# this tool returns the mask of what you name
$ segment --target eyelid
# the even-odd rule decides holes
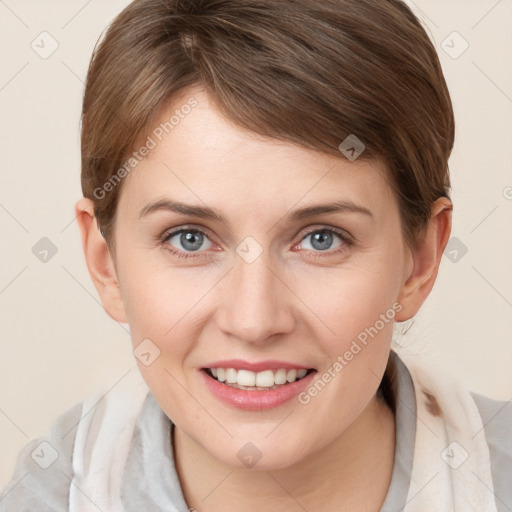
[[[186,224],[184,225],[166,229],[159,238],[163,242],[184,231],[197,231],[205,236],[213,243],[212,237],[208,229],[201,227],[195,226],[191,224]]]
[[[210,258],[212,255],[211,250],[191,251],[182,250],[171,245],[168,241],[183,232],[192,231],[198,232],[205,236],[210,242],[210,243],[219,246],[211,238],[207,229],[196,227],[189,225],[183,225],[181,226],[167,229],[159,238],[159,246],[173,255],[173,257],[184,260],[200,258]]]
[[[357,240],[352,234],[343,229],[328,225],[322,224],[317,224],[306,228],[295,236],[300,236],[299,240],[292,245],[292,248],[297,246],[306,238],[313,233],[324,231],[332,232],[340,238],[343,246],[352,246]],[[213,244],[220,246],[218,243],[213,241],[208,229],[203,227],[195,226],[191,224],[184,225],[166,229],[159,238],[162,245],[167,243],[173,237],[185,231],[195,231],[202,234]],[[200,257],[204,255],[209,256],[211,251],[206,250],[198,251],[183,251],[172,246],[171,250],[168,246],[167,249],[176,254],[180,253],[185,254],[189,257]],[[324,254],[327,256],[337,253],[337,249],[333,250],[319,251],[313,251],[307,250],[307,252],[312,252],[320,256]]]
[[[307,227],[305,231],[300,231],[298,237],[301,233],[300,240],[301,241],[309,235],[316,232],[323,231],[329,231],[334,233],[341,237],[346,243],[355,243],[357,240],[352,234],[347,231],[343,229],[328,225],[323,224]]]
[[[333,232],[346,239],[357,241],[356,237],[347,231],[343,229],[324,224],[317,224],[303,229],[293,236],[293,239],[297,238],[301,233],[300,242],[307,236],[312,233],[324,230]],[[173,228],[168,228],[158,237],[162,241],[167,240],[171,235],[175,235],[187,229],[197,231],[208,237],[213,243],[212,237],[208,229],[201,226],[196,226],[192,224],[187,224]]]

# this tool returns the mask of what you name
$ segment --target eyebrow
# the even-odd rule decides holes
[[[222,214],[211,208],[207,207],[192,205],[176,201],[166,199],[150,203],[143,208],[139,214],[139,220],[157,211],[169,211],[208,220],[212,220],[227,224],[227,220]],[[373,213],[368,209],[349,200],[343,200],[325,204],[314,205],[293,210],[286,216],[293,221],[298,221],[317,216],[321,214],[345,212],[360,213],[373,218]]]

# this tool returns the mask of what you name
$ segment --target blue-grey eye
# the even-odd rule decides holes
[[[329,230],[318,230],[308,234],[302,241],[303,245],[309,238],[312,241],[309,243],[310,247],[304,247],[302,248],[310,250],[323,251],[341,246],[343,242],[340,235]],[[336,237],[341,241],[335,246],[332,245]]]
[[[197,251],[208,247],[203,247],[203,243],[208,242],[208,238],[201,232],[197,230],[187,229],[188,230],[183,230],[170,234],[167,241],[174,247],[179,250],[192,251]]]

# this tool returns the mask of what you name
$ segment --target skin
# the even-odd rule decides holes
[[[226,503],[235,503],[238,511],[281,510],[379,510],[390,483],[395,447],[395,426],[393,412],[375,396],[389,357],[393,320],[386,325],[307,406],[293,399],[274,409],[255,412],[238,410],[217,400],[204,386],[199,369],[214,360],[237,358],[253,361],[280,359],[325,372],[337,357],[345,353],[355,338],[397,302],[401,307],[394,321],[404,321],[414,316],[432,289],[451,229],[451,201],[442,197],[432,205],[432,219],[417,249],[413,252],[403,241],[398,206],[383,163],[334,157],[250,133],[225,120],[201,89],[189,89],[161,112],[162,121],[193,95],[199,103],[125,179],[116,215],[114,256],[109,250],[94,221],[92,201],[84,198],[77,202],[76,211],[88,268],[107,313],[117,321],[129,323],[134,347],[148,337],[162,353],[149,367],[138,362],[140,371],[160,406],[176,426],[173,438],[176,465],[187,504],[199,511],[226,511]],[[140,211],[148,204],[166,198],[214,209],[225,217],[226,223],[160,210],[140,219]],[[291,210],[341,199],[350,200],[370,210],[373,216],[355,212],[326,213],[298,221],[288,219]],[[161,235],[182,227],[202,230],[206,234],[199,251],[187,251],[194,257],[180,258],[168,251],[169,244],[178,252],[187,253],[178,235],[163,243]],[[349,245],[334,234],[329,248],[319,251],[308,231],[330,228],[344,230],[354,241]],[[263,250],[260,257],[248,264],[235,250],[248,235],[254,238]],[[249,470],[237,457],[237,451],[250,441],[259,449],[263,457]]]

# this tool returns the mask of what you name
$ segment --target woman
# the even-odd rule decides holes
[[[108,315],[128,324],[140,373],[131,372],[109,392],[75,407],[60,417],[42,446],[39,438],[22,452],[14,477],[27,476],[0,501],[1,510],[143,511],[364,510],[384,511],[465,510],[497,511],[512,508],[509,478],[512,456],[509,428],[512,413],[502,404],[471,394],[440,375],[390,351],[394,325],[414,317],[432,289],[451,228],[448,164],[455,134],[452,105],[436,52],[423,28],[405,4],[396,0],[250,0],[135,0],[114,20],[93,56],[87,78],[82,121],[82,187],[84,196],[75,206],[88,268]],[[35,463],[53,449],[59,455],[46,469]]]

